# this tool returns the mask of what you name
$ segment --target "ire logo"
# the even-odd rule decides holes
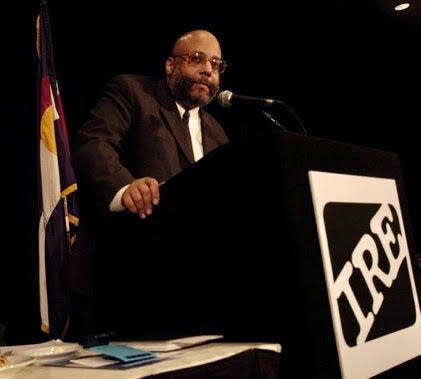
[[[399,221],[395,207],[390,204],[378,204],[344,203],[331,202],[326,204],[324,210],[324,217],[331,258],[334,283],[333,288],[333,295],[338,305],[344,338],[349,346],[354,346],[410,326],[416,321],[415,305],[412,296],[408,296],[411,292],[411,284],[409,275],[407,262],[402,239],[402,226]],[[393,305],[397,303],[401,304],[398,309]]]

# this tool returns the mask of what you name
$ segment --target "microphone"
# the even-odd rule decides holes
[[[233,106],[242,106],[251,107],[255,109],[268,109],[276,107],[285,104],[280,101],[272,99],[252,97],[250,96],[237,95],[228,90],[220,92],[217,98],[219,105],[225,108]]]

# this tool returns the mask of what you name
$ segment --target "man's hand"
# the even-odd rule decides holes
[[[123,206],[133,213],[137,213],[139,217],[143,219],[152,214],[152,209],[153,205],[157,205],[159,202],[159,185],[156,179],[149,177],[145,177],[133,181],[125,191],[122,197],[122,202]]]

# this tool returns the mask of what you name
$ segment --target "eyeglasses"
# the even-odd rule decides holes
[[[201,52],[193,51],[194,52],[189,52],[181,54],[176,55],[172,55],[173,58],[182,58],[191,65],[197,67],[205,65],[208,60],[211,65],[213,71],[217,71],[221,74],[225,71],[227,67],[227,63],[223,60],[214,57],[210,58],[205,54]]]

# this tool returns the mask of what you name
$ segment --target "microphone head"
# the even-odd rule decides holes
[[[219,105],[226,108],[232,106],[231,99],[233,95],[233,94],[231,91],[227,90],[220,92],[217,98]]]

